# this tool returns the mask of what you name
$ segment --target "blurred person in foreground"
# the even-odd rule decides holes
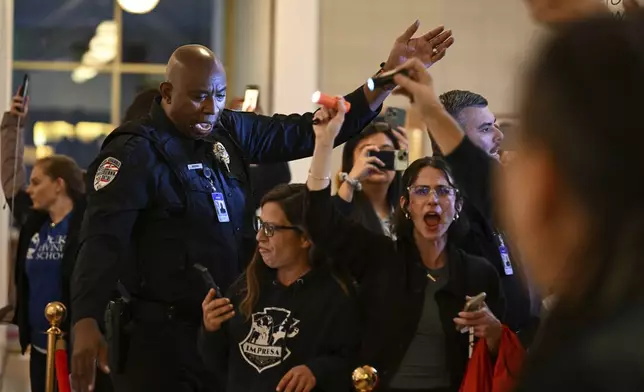
[[[312,154],[315,137],[312,126],[313,120],[324,121],[323,112],[267,116],[224,110],[227,86],[225,69],[212,51],[202,45],[186,45],[177,49],[169,60],[164,81],[160,86],[161,96],[154,100],[149,117],[128,123],[112,132],[104,143],[101,151],[88,170],[88,207],[84,218],[77,263],[72,283],[74,353],[72,360],[72,383],[77,392],[91,391],[97,363],[102,372],[108,372],[108,344],[98,327],[104,318],[107,305],[113,328],[123,340],[110,339],[111,361],[115,388],[123,392],[147,390],[212,391],[221,389],[215,373],[205,366],[197,351],[196,340],[202,321],[201,304],[209,288],[195,265],[206,267],[223,290],[227,289],[249,262],[255,239],[252,220],[256,212],[249,200],[248,164],[277,162],[302,158]],[[420,37],[412,38],[419,26],[415,22],[395,42],[382,70],[393,69],[406,57],[419,57],[428,66],[441,59],[452,42],[451,32],[439,27]],[[364,85],[346,96],[352,107],[338,141],[342,142],[354,135],[375,117],[389,91],[382,89],[371,91]],[[129,309],[128,318],[113,310],[120,302]]]
[[[641,152],[644,141],[641,122],[641,92],[644,88],[644,14],[638,13],[621,21],[608,14],[560,25],[541,49],[527,76],[521,115],[522,130],[518,136],[517,159],[502,172],[499,192],[504,220],[517,240],[528,271],[543,291],[553,294],[550,313],[533,346],[518,391],[644,391],[644,339],[639,331],[644,327],[644,293],[641,288],[641,272],[644,268],[644,210],[640,207],[644,196],[644,159]],[[396,77],[401,89],[421,104],[428,126],[450,126],[451,119],[445,116],[431,89],[431,79],[422,66],[413,62],[412,79]]]

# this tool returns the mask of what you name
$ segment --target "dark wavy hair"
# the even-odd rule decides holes
[[[360,134],[346,142],[343,150],[341,171],[347,173],[351,171],[354,165],[354,152],[358,145],[365,139],[381,133],[385,135],[392,143],[395,149],[399,149],[400,146],[389,125],[384,122],[374,122],[367,126]],[[382,227],[377,215],[370,202],[362,192],[354,192],[352,213],[351,218],[365,227],[375,232],[382,233]],[[400,194],[401,175],[400,172],[396,172],[393,180],[389,187],[386,198],[389,205],[393,208],[397,205]]]
[[[441,171],[450,185],[456,190],[456,207],[461,208],[464,200],[448,165],[442,158],[436,157],[424,157],[413,162],[404,173],[402,177],[402,186],[401,197],[404,199],[402,205],[398,202],[394,216],[394,226],[398,238],[413,241],[413,230],[414,226],[412,220],[407,218],[408,208],[410,200],[409,187],[413,185],[424,168],[430,167]],[[460,213],[460,217],[452,222],[448,230],[448,238],[453,240],[462,238],[469,230],[469,225],[463,213]]]

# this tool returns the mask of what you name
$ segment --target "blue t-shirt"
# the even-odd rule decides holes
[[[49,219],[44,223],[39,232],[32,236],[26,258],[26,271],[29,288],[29,300],[28,304],[29,320],[32,330],[32,345],[42,349],[47,348],[47,337],[45,333],[50,326],[44,314],[45,307],[49,302],[60,301],[62,296],[61,283],[61,268],[65,243],[67,238],[70,213],[62,221],[54,225]]]

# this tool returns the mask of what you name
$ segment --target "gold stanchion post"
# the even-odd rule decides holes
[[[55,353],[57,341],[62,338],[62,331],[60,327],[66,316],[66,308],[61,302],[50,302],[45,309],[45,316],[50,323],[50,327],[47,331],[48,338],[47,351],[46,378],[46,392],[55,392]]]
[[[376,387],[378,382],[378,377],[376,369],[370,366],[366,365],[354,370],[352,376],[353,386],[357,392],[369,392],[373,391]]]

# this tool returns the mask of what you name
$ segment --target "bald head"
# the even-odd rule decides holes
[[[214,53],[207,47],[200,45],[184,45],[175,50],[168,61],[165,74],[166,81],[172,82],[175,78],[183,76],[181,74],[186,71],[192,72],[197,70],[217,72],[224,72],[223,66]]]
[[[168,62],[165,75],[166,81],[161,84],[162,106],[166,114],[180,131],[193,138],[200,138],[209,135],[224,106],[226,95],[226,75],[222,64],[211,50],[201,45],[185,45],[175,50]]]

